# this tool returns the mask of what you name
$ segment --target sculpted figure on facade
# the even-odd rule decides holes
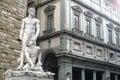
[[[66,76],[66,80],[71,80],[70,77],[71,77],[70,73],[67,73]]]
[[[39,20],[35,18],[35,9],[33,8],[29,8],[28,13],[29,14],[28,17],[27,17],[22,20],[22,23],[20,33],[20,38],[22,41],[22,49],[19,60],[20,61],[20,65],[16,68],[19,69],[27,70],[29,69],[42,70],[41,63],[40,59],[41,59],[40,47],[36,46],[36,41],[39,35],[40,31],[40,22]],[[23,63],[27,62],[26,63],[26,64]]]

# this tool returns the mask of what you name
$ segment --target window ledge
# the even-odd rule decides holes
[[[115,43],[109,42],[108,41],[108,45],[113,46],[115,46]]]
[[[55,28],[52,28],[48,29],[44,31],[43,30],[43,34],[46,34],[55,32]]]
[[[74,32],[82,35],[83,33],[84,32],[76,28],[73,28],[72,31]]]
[[[120,49],[120,45],[118,44],[115,46],[119,49]]]
[[[94,39],[94,35],[93,35],[89,33],[85,33],[85,37],[92,39]]]
[[[101,42],[102,42],[104,41],[105,40],[99,37],[95,37],[95,40]]]

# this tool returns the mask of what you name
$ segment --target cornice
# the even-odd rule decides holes
[[[45,2],[39,3],[35,6],[36,8],[36,9],[45,5],[46,4],[50,3],[51,2],[56,0],[46,0]]]
[[[65,35],[65,34],[73,37],[78,38],[81,40],[91,43],[96,44],[94,45],[102,46],[102,47],[110,49],[115,51],[120,52],[120,49],[116,48],[117,47],[109,46],[108,44],[101,42],[96,41],[92,39],[90,39],[86,37],[73,32],[68,30],[62,29],[64,30],[62,30],[52,33],[44,35],[38,38],[38,41],[40,41],[51,38],[57,36],[61,35]]]

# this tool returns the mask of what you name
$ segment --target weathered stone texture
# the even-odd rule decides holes
[[[17,41],[18,36],[19,38],[19,33],[21,21],[23,19],[25,11],[25,0],[0,0],[0,80],[4,80],[4,74],[7,69],[15,69],[18,64],[17,61],[17,59],[19,56],[21,48],[21,43]]]

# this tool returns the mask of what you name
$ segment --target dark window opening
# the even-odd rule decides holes
[[[111,44],[112,42],[112,31],[110,30],[108,30],[108,39]]]
[[[103,80],[103,72],[99,71],[96,71],[96,80]]]
[[[114,73],[110,73],[110,80],[115,80],[115,74]]]
[[[100,39],[101,35],[101,30],[100,25],[96,25],[96,29],[97,37],[99,37]]]
[[[73,68],[72,71],[72,80],[81,80],[81,69],[79,68]]]
[[[52,28],[53,26],[53,14],[49,15],[47,17],[47,28],[48,30]]]
[[[90,20],[86,20],[86,24],[85,22],[86,26],[86,32],[90,34],[91,34],[91,21]]]
[[[91,70],[86,69],[85,72],[85,80],[93,80],[93,71]]]
[[[80,28],[79,23],[80,25],[79,20],[79,16],[74,14],[74,25],[76,29],[80,29],[79,26]]]

